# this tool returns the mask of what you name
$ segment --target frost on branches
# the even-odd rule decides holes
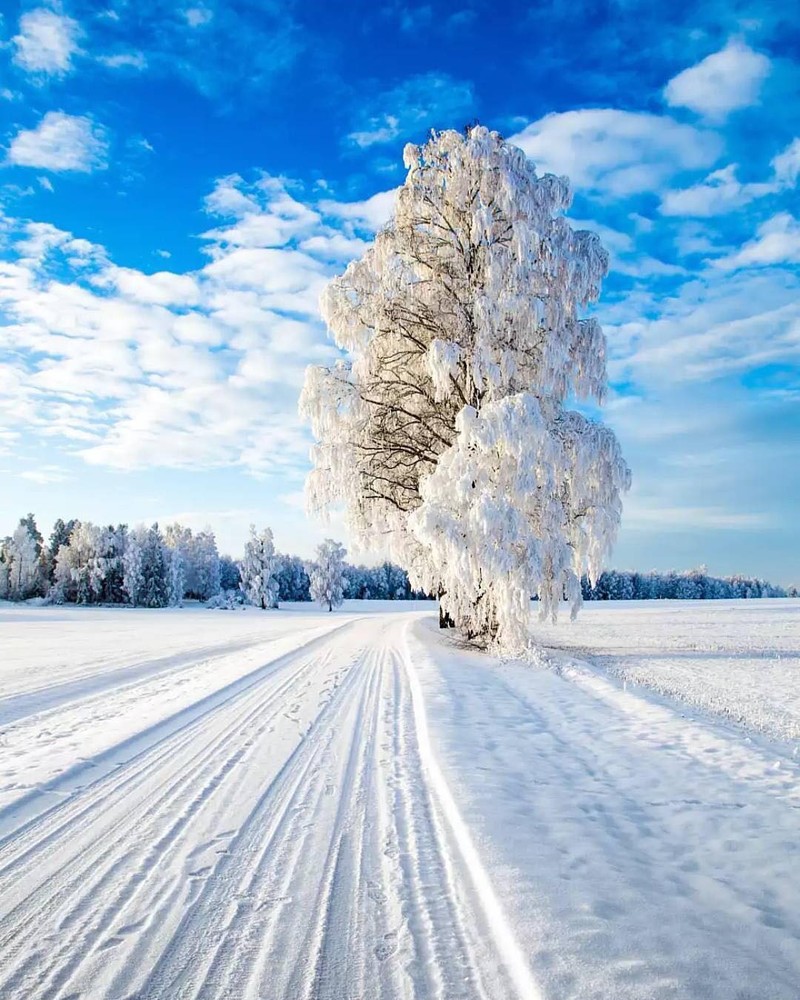
[[[344,559],[347,551],[341,544],[331,539],[327,539],[317,547],[316,560],[309,569],[311,598],[327,608],[329,612],[342,604],[346,581]]]
[[[240,588],[251,603],[263,609],[277,608],[279,587],[276,575],[279,569],[279,560],[274,547],[273,534],[270,528],[265,528],[261,533],[257,533],[255,527],[250,525],[250,538],[245,545],[244,556],[240,568],[241,583]]]
[[[398,194],[394,217],[363,256],[327,286],[321,307],[336,343],[349,354],[349,360],[308,369],[300,405],[317,438],[308,485],[310,507],[319,511],[343,503],[350,529],[361,545],[379,540],[407,570],[413,586],[442,595],[442,605],[466,634],[512,649],[526,644],[531,594],[540,597],[542,614],[554,616],[563,596],[578,610],[582,572],[596,579],[615,539],[621,516],[621,493],[629,487],[630,474],[611,431],[565,407],[568,400],[602,402],[606,389],[605,338],[596,320],[579,318],[580,309],[596,299],[609,261],[595,234],[573,230],[561,214],[571,202],[567,178],[539,176],[523,152],[481,126],[463,135],[453,131],[435,134],[424,147],[406,146],[407,179]]]

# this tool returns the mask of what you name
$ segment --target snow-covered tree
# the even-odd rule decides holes
[[[220,592],[220,562],[214,533],[208,528],[192,537],[190,552],[193,583],[191,590],[194,596],[201,600],[207,600]]]
[[[220,555],[219,559],[220,577],[220,587],[223,592],[238,589],[240,578],[239,568],[238,564],[232,557],[225,555]]]
[[[317,547],[315,562],[310,566],[310,591],[312,599],[327,607],[329,612],[342,603],[345,586],[344,561],[346,550],[341,544],[331,539],[327,539]]]
[[[6,600],[9,596],[9,564],[7,560],[5,544],[0,543],[0,600]]]
[[[279,565],[279,560],[275,550],[272,530],[267,527],[258,534],[254,525],[250,525],[250,538],[245,545],[244,556],[240,566],[241,589],[251,603],[263,609],[278,607],[279,586],[276,576]]]
[[[142,588],[137,603],[149,608],[159,608],[169,606],[169,562],[163,538],[157,522],[145,531],[142,544]]]
[[[89,522],[75,524],[70,533],[68,542],[61,545],[56,554],[54,576],[54,595],[58,601],[73,601],[79,603],[93,603],[102,599],[104,587],[113,557],[112,540],[108,531]]]
[[[123,559],[123,572],[124,588],[130,602],[135,608],[140,602],[144,581],[144,549],[146,542],[147,529],[141,524],[128,531]]]
[[[188,589],[191,566],[192,536],[190,529],[175,523],[166,526],[164,533],[164,540],[168,570],[168,602],[170,606],[180,606]]]
[[[106,569],[103,584],[102,601],[109,603],[124,603],[126,599],[124,583],[123,558],[127,534],[127,525],[121,524],[116,526],[110,525],[104,529]]]
[[[601,403],[606,391],[605,339],[597,320],[580,318],[580,309],[596,299],[609,260],[594,233],[573,230],[562,214],[571,200],[568,179],[538,174],[523,152],[484,127],[474,127],[464,135],[451,131],[432,135],[427,145],[406,147],[407,177],[397,196],[394,217],[363,256],[328,286],[322,300],[323,313],[337,345],[350,353],[350,360],[308,369],[300,406],[317,439],[307,491],[313,511],[343,503],[351,532],[365,546],[377,536],[408,572],[414,587],[441,594],[443,607],[466,633],[517,647],[526,642],[530,595],[539,597],[543,613],[553,616],[565,596],[576,612],[581,602],[580,578],[584,568],[595,580],[616,537],[621,515],[621,493],[629,487],[629,472],[612,431],[566,406],[569,399]]]
[[[8,542],[6,549],[8,564],[8,594],[11,599],[22,600],[34,596],[40,592],[41,584],[40,561],[40,549],[26,519],[23,519]]]
[[[167,561],[168,585],[168,604],[172,607],[181,606],[185,591],[185,557],[182,549],[165,547],[165,557]]]
[[[277,569],[275,575],[279,588],[278,601],[294,601],[303,602],[311,600],[309,578],[304,561],[298,557],[279,553],[277,557]]]

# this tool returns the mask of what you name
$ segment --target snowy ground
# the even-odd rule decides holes
[[[800,742],[800,600],[763,600],[611,602],[586,604],[575,622],[569,622],[566,613],[556,626],[534,622],[533,630],[538,640],[570,655],[556,658],[557,662],[587,661],[629,684],[643,685],[777,738]]]
[[[397,998],[599,1000],[797,1000],[800,975],[800,769],[796,756],[800,601],[588,606],[577,623],[535,627],[557,670],[499,663],[459,647],[437,630],[430,609],[355,603],[332,615],[294,608],[279,613],[15,608],[0,604],[0,995],[4,998],[270,998]]]

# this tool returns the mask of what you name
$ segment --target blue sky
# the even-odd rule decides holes
[[[800,582],[800,232],[798,182],[800,171],[800,19],[779,3],[466,3],[180,2],[165,0],[17,4],[6,1],[0,29],[0,529],[9,532],[20,514],[33,509],[46,529],[57,516],[107,521],[172,520],[215,527],[222,547],[237,554],[250,521],[272,524],[279,547],[305,555],[330,527],[307,524],[301,499],[310,437],[295,412],[304,366],[335,354],[316,313],[321,286],[362,250],[391,208],[392,190],[402,181],[402,145],[424,139],[427,128],[458,127],[477,119],[520,144],[541,170],[569,174],[576,194],[570,217],[601,235],[613,262],[597,311],[609,338],[612,391],[604,418],[617,430],[635,477],[614,564],[645,569],[707,565],[712,571],[757,573],[783,583]]]

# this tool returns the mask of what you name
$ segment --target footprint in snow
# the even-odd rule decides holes
[[[374,952],[379,961],[384,961],[394,955],[397,951],[399,946],[397,939],[398,935],[395,930],[384,935],[384,940],[375,947]]]

